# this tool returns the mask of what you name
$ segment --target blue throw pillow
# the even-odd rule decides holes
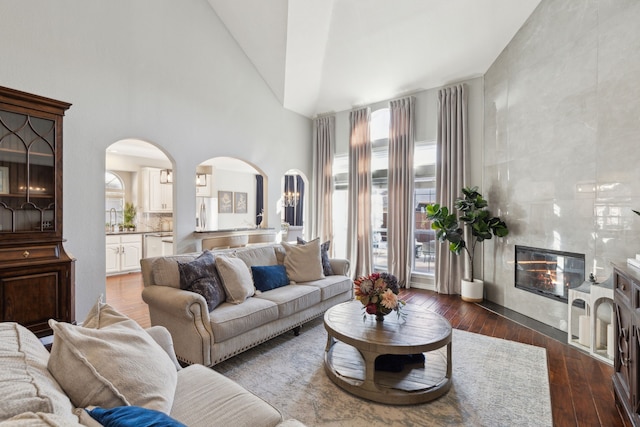
[[[271,266],[253,266],[251,267],[255,288],[261,291],[266,291],[288,285],[289,281],[284,265],[273,265]]]
[[[186,426],[162,412],[137,406],[123,406],[107,409],[97,407],[92,410],[86,410],[90,416],[105,427],[186,427]]]

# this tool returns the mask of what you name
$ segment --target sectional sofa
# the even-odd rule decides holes
[[[205,427],[213,425],[230,426],[299,427],[304,425],[296,420],[284,420],[280,411],[231,380],[201,364],[182,368],[175,357],[169,333],[162,327],[154,327],[144,330],[135,322],[104,304],[98,303],[81,326],[49,321],[55,334],[51,354],[31,331],[15,322],[0,322],[0,425],[8,427],[29,426],[93,427],[103,425],[133,426],[150,425]]]
[[[305,244],[271,244],[240,248],[205,251],[201,253],[150,258],[141,260],[144,287],[141,298],[149,305],[151,324],[163,326],[171,333],[177,358],[184,364],[199,364],[211,366],[287,331],[296,330],[307,321],[322,315],[330,306],[353,299],[353,283],[349,276],[349,261],[342,259],[328,259],[328,242],[322,244],[316,239]]]

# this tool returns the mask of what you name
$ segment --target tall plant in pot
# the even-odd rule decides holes
[[[470,277],[463,279],[461,294],[463,300],[477,302],[483,299],[483,282],[474,279],[474,257],[477,244],[496,236],[503,237],[508,235],[508,229],[506,223],[498,217],[492,216],[490,211],[487,207],[488,203],[478,191],[478,187],[466,187],[462,189],[463,197],[456,199],[454,206],[458,213],[449,211],[447,207],[436,204],[426,205],[426,216],[432,222],[430,227],[436,231],[436,237],[443,242],[448,241],[450,250],[458,255],[462,252],[466,253],[470,266]],[[465,241],[465,228],[468,232],[469,242]]]

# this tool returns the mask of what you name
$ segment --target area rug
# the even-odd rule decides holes
[[[458,330],[453,330],[453,380],[451,388],[447,394],[434,401],[418,405],[394,406],[371,402],[349,394],[334,384],[326,375],[324,369],[324,351],[327,335],[321,319],[316,319],[303,327],[299,336],[287,333],[215,366],[215,370],[234,380],[282,411],[285,418],[295,418],[309,426],[367,426],[533,426],[537,427],[552,426],[552,419],[548,377],[546,349]]]

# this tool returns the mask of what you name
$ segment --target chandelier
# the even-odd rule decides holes
[[[282,200],[283,207],[294,207],[298,204],[299,200],[299,192],[292,192],[291,191],[283,193]]]

